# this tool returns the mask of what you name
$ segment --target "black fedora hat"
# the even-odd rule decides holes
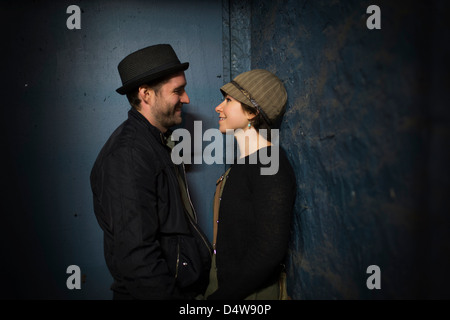
[[[141,49],[126,56],[118,65],[118,69],[122,82],[122,86],[116,90],[118,93],[123,95],[141,85],[165,76],[188,69],[189,63],[181,63],[171,45],[167,44],[158,44]]]

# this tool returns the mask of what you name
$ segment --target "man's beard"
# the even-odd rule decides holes
[[[179,104],[170,108],[163,108],[166,110],[163,112],[161,112],[161,108],[157,108],[158,112],[157,117],[156,117],[158,121],[163,127],[168,128],[181,124],[182,122],[181,112],[180,111],[182,107],[182,103],[179,103]]]

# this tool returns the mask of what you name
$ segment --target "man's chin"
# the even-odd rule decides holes
[[[178,125],[182,124],[182,118],[181,113],[178,117],[178,115],[176,115],[171,119],[172,121],[170,123],[169,127],[177,126]]]

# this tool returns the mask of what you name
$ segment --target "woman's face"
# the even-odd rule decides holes
[[[223,102],[216,107],[215,110],[219,115],[219,129],[222,133],[226,133],[226,129],[238,130],[236,129],[241,129],[245,130],[248,126],[250,115],[243,110],[241,103],[230,96],[226,95]]]

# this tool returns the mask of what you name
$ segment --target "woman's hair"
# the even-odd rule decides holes
[[[264,119],[260,112],[259,112],[253,107],[251,107],[243,103],[241,103],[243,110],[249,113],[256,114],[254,118],[250,120],[251,125],[254,127],[257,132],[263,136],[266,140],[271,141],[271,132],[270,130],[271,128]],[[261,133],[260,133],[260,129],[266,129]]]

